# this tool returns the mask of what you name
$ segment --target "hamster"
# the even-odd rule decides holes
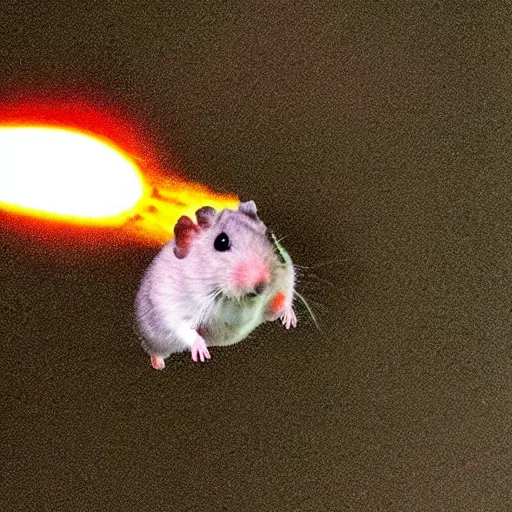
[[[196,224],[187,216],[180,217],[174,228],[174,237],[157,255],[143,276],[135,301],[135,317],[144,350],[150,355],[152,367],[159,370],[165,368],[165,359],[175,352],[190,351],[194,362],[211,359],[208,347],[230,345],[240,342],[262,323],[279,319],[287,329],[296,326],[297,318],[293,308],[295,289],[295,273],[292,259],[259,218],[254,200],[240,203],[237,210],[225,209],[219,212],[207,205],[196,211]]]

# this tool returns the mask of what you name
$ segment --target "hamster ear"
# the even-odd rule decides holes
[[[238,210],[239,211],[247,215],[255,220],[258,220],[257,209],[255,202],[252,200],[248,201],[239,203]]]
[[[200,228],[187,216],[181,216],[178,220],[174,228],[175,242],[174,254],[177,258],[182,259],[188,254],[192,242],[198,233]]]
[[[215,209],[209,206],[204,206],[195,212],[198,225],[202,228],[207,228],[213,225],[216,213]]]

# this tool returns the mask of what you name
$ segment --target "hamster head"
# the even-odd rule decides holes
[[[198,280],[204,287],[206,293],[239,299],[252,299],[263,293],[271,282],[274,269],[278,261],[274,246],[267,236],[267,228],[258,217],[255,202],[250,201],[240,204],[237,210],[226,209],[219,212],[210,207],[204,207],[196,212],[197,224],[187,217],[181,217],[175,227],[174,255],[183,262],[183,268],[191,279]]]

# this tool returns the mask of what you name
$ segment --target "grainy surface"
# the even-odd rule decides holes
[[[472,2],[451,9],[440,2],[415,2],[398,8],[382,2],[192,2],[99,0],[94,2],[3,2],[0,17],[0,101],[27,98],[36,92],[50,98],[106,98],[142,120],[168,167],[176,166],[192,179],[257,202],[262,218],[282,236],[296,262],[308,266],[338,258],[338,263],[309,271],[300,288],[306,296],[324,304],[321,334],[304,318],[295,332],[266,324],[236,348],[214,349],[209,364],[193,364],[186,355],[173,358],[164,372],[153,372],[132,331],[132,304],[138,278],[156,251],[136,246],[42,249],[36,239],[4,229],[0,243],[1,456],[0,505],[1,511],[157,511],[512,511],[512,270],[512,99],[511,10],[508,3]]]

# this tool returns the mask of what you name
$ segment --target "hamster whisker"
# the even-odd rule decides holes
[[[331,310],[331,308],[323,303],[319,301],[309,298],[308,300],[311,304],[315,305],[316,309],[324,313],[332,311]]]
[[[349,261],[349,258],[334,258],[336,259],[329,260],[315,264],[316,265],[307,266],[296,264],[294,264],[294,267],[302,269],[308,269],[310,270],[326,266],[335,264],[342,263]]]
[[[315,315],[312,310],[312,309],[304,297],[299,292],[295,291],[295,295],[299,298],[306,308],[313,321],[319,332],[321,332],[321,330],[319,324]]]
[[[301,276],[301,280],[300,281],[304,283],[317,284],[325,284],[330,286],[332,287],[336,286],[332,282],[326,279],[322,278],[315,274],[306,274]],[[304,277],[307,279],[302,279]]]

